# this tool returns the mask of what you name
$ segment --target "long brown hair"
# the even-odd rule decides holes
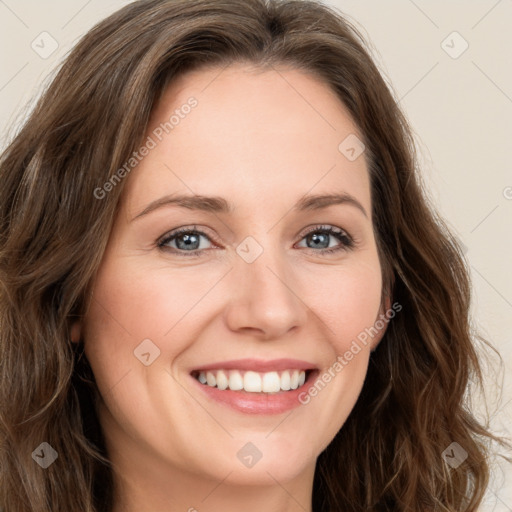
[[[465,400],[470,384],[482,384],[482,375],[469,316],[470,296],[469,272],[458,242],[428,202],[418,175],[414,143],[408,124],[370,56],[360,33],[337,12],[317,2],[248,0],[141,0],[126,6],[93,28],[75,47],[0,161],[0,505],[4,512],[110,512],[113,505],[113,475],[95,411],[97,389],[81,344],[70,343],[70,322],[84,314],[91,298],[91,285],[104,252],[125,180],[121,180],[99,199],[98,189],[115,175],[142,142],[151,110],[169,83],[185,71],[207,66],[223,67],[235,62],[247,62],[265,68],[286,64],[313,74],[330,86],[348,109],[364,137],[371,181],[372,216],[383,272],[384,289],[404,308],[389,324],[386,334],[371,358],[364,388],[349,418],[317,461],[313,492],[313,511],[477,511],[488,483],[491,440],[502,442],[474,417]],[[447,465],[441,453],[455,441],[467,452],[467,458],[456,470]],[[59,456],[46,470],[34,462],[32,453],[46,441]]]

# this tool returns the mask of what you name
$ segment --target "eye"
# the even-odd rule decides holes
[[[206,234],[201,231],[198,231],[195,226],[192,228],[186,227],[175,230],[165,235],[163,239],[157,243],[158,247],[164,250],[169,249],[173,252],[185,256],[200,256],[203,249],[207,248],[201,242],[201,238],[210,239]]]
[[[354,247],[355,245],[354,239],[343,230],[330,226],[315,226],[307,232],[308,233],[302,238],[313,245],[307,248],[320,249],[320,254],[328,254],[348,250]],[[340,244],[333,247],[330,244],[334,237]]]
[[[199,257],[208,247],[201,243],[202,238],[212,243],[211,238],[203,232],[198,230],[194,227],[185,227],[177,229],[165,235],[156,245],[161,249],[181,256],[190,257]],[[355,246],[355,240],[345,231],[335,227],[334,226],[313,226],[303,237],[302,240],[306,240],[309,249],[319,249],[314,251],[316,253],[325,254],[329,254],[341,251],[347,251]],[[331,242],[336,240],[340,243],[332,247]]]

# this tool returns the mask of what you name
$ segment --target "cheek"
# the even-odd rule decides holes
[[[341,266],[334,272],[332,268],[324,271],[324,275],[309,275],[303,289],[313,290],[303,299],[320,319],[325,327],[325,332],[333,347],[338,354],[347,350],[353,340],[374,325],[379,313],[381,302],[382,279],[380,266],[377,257],[366,260],[354,261],[349,265]]]
[[[127,258],[112,265],[106,264],[98,276],[94,293],[93,310],[89,316],[103,332],[107,329],[117,331],[124,339],[128,336],[135,342],[147,338],[162,339],[181,322],[187,322],[188,314],[212,286],[215,282],[215,276],[200,273],[192,267],[185,267],[178,269],[161,268],[157,265],[145,265]]]
[[[378,258],[366,253],[367,258],[355,259],[334,271],[330,268],[320,280],[319,275],[309,276],[308,289],[315,290],[304,300],[319,318],[329,349],[326,353],[327,365],[321,369],[319,377],[299,398],[309,411],[309,418],[314,419],[315,425],[323,434],[324,445],[320,448],[324,449],[345,422],[357,401],[367,373],[370,348],[370,342],[379,339],[380,334],[371,330],[379,316],[382,282]]]
[[[171,361],[187,348],[191,341],[199,337],[202,328],[199,317],[207,301],[202,299],[220,278],[213,272],[199,272],[192,266],[176,269],[162,268],[158,265],[145,265],[129,257],[115,259],[106,258],[97,275],[91,306],[84,320],[84,337],[86,341],[86,354],[97,377],[99,387],[102,380],[107,390],[129,371],[143,372],[145,367],[136,358],[134,353],[144,340],[149,339],[163,356],[156,362]],[[203,308],[198,306],[203,301]]]

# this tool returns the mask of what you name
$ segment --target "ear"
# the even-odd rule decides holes
[[[73,324],[72,322],[70,334],[71,332],[71,342],[76,343],[80,341],[81,337],[81,333],[82,329],[81,322],[80,320],[76,320]]]

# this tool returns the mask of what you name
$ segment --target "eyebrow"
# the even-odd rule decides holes
[[[166,195],[152,202],[131,220],[133,221],[163,207],[170,206],[175,206],[195,210],[208,212],[229,214],[234,212],[234,206],[224,198],[217,196],[189,195]],[[305,195],[296,204],[293,209],[296,211],[307,211],[323,209],[333,205],[341,204],[345,204],[353,206],[360,210],[367,219],[368,215],[365,209],[357,199],[348,193],[335,193],[331,194]]]

